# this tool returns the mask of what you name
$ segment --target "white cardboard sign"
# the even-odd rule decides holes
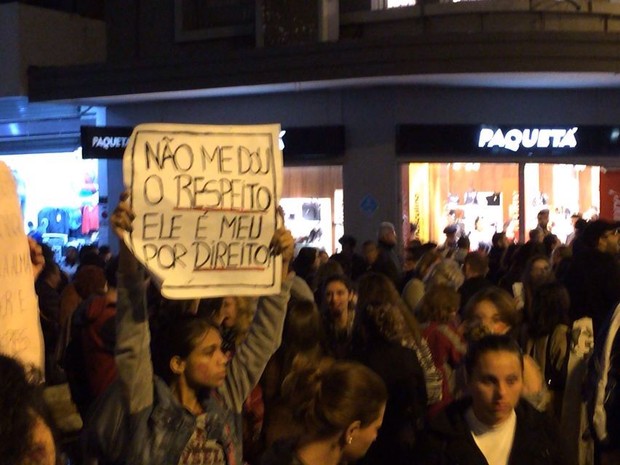
[[[34,287],[33,271],[28,241],[24,231],[16,184],[10,169],[5,163],[0,162],[0,352],[17,358],[28,367],[34,367],[43,373],[44,359],[44,348],[39,316],[38,301]]]
[[[131,205],[136,215],[132,233],[125,236],[125,242],[161,285],[162,295],[172,299],[188,299],[227,295],[265,295],[280,292],[281,259],[270,254],[270,242],[276,228],[282,179],[282,155],[279,146],[280,125],[229,126],[159,124],[143,124],[135,127],[124,154],[123,165],[124,183],[130,194]]]

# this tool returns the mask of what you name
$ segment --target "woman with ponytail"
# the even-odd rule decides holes
[[[287,400],[296,433],[293,437],[275,443],[263,456],[261,465],[336,465],[348,462],[353,462],[363,457],[376,438],[383,419],[387,397],[387,390],[381,378],[370,369],[356,362],[335,361],[319,368],[307,368],[293,373],[284,381],[283,394]]]

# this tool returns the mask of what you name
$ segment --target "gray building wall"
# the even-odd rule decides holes
[[[390,221],[399,227],[402,221],[401,210],[399,167],[405,160],[396,159],[394,138],[396,125],[403,123],[422,124],[568,124],[611,125],[620,123],[620,92],[616,90],[535,90],[434,88],[392,86],[376,88],[353,88],[327,91],[245,96],[182,101],[119,105],[108,108],[107,125],[135,125],[148,122],[164,122],[210,124],[249,124],[278,122],[285,126],[303,126],[341,124],[346,127],[346,153],[342,156],[345,217],[345,231],[355,235],[360,241],[374,238],[380,221]],[[121,190],[120,162],[111,162],[108,170],[109,194],[112,208]],[[371,216],[361,210],[360,203],[367,194],[378,202],[378,208]],[[616,163],[620,167],[620,153],[616,161],[610,159],[604,160],[607,165]]]

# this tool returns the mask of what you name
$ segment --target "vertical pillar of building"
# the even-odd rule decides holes
[[[343,166],[344,210],[345,233],[354,235],[360,243],[368,239],[376,239],[377,228],[382,221],[393,222],[398,232],[402,229],[402,218],[399,191],[398,165],[395,154],[395,126],[393,110],[393,94],[390,89],[380,91],[357,90],[343,91],[343,117],[346,127],[347,150]]]

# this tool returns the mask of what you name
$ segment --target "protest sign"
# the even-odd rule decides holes
[[[0,352],[17,358],[28,367],[34,367],[43,373],[44,359],[43,337],[40,325],[38,302],[34,287],[33,270],[28,242],[24,230],[16,184],[11,171],[6,164],[0,161]]]
[[[171,124],[142,124],[134,129],[123,158],[124,183],[129,192],[131,205],[136,215],[131,234],[125,234],[125,243],[161,285],[162,295],[173,300],[229,295],[264,295],[280,292],[281,259],[270,254],[270,241],[276,228],[282,175],[282,155],[278,145],[280,125],[234,126],[181,125]]]

